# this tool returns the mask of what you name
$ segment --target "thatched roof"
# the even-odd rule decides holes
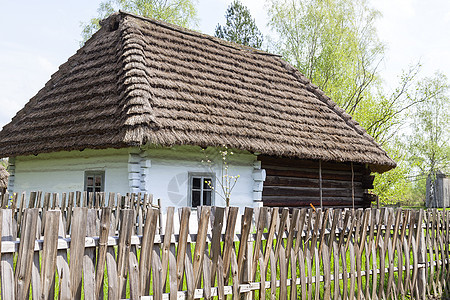
[[[6,170],[4,166],[1,163],[0,165],[0,192],[2,188],[3,189],[7,188],[8,184],[8,180],[9,174]]]
[[[42,90],[37,93],[0,133],[0,157],[34,154],[65,150],[80,150],[86,148],[117,148],[147,144],[172,145],[226,146],[269,155],[333,161],[349,161],[371,164],[372,170],[383,171],[394,167],[395,163],[365,131],[328,97],[293,67],[277,56],[228,42],[162,22],[120,12],[103,21],[103,27],[56,72]]]

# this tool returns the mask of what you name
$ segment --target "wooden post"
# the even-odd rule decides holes
[[[419,245],[418,246],[418,258],[419,268],[418,272],[417,285],[419,293],[419,299],[426,299],[426,288],[427,284],[426,271],[426,265],[427,261],[426,254],[427,249],[425,241],[425,237],[423,233],[422,222],[421,222],[423,214],[423,210],[420,210],[419,214],[419,220],[417,224],[418,237],[417,241]]]
[[[351,181],[352,187],[352,208],[355,209],[355,205],[354,188],[354,171],[353,162],[351,162],[351,167],[352,177]]]
[[[323,209],[323,203],[322,205],[323,200],[322,193],[322,171],[321,160],[319,160],[319,183],[320,199],[320,208]]]

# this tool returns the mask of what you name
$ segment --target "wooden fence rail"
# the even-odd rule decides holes
[[[67,299],[106,299],[224,299],[228,297],[235,299],[395,299],[409,296],[415,299],[425,299],[432,296],[449,296],[450,268],[450,212],[433,210],[372,209],[360,210],[327,210],[263,208],[246,208],[241,215],[238,208],[200,207],[194,211],[187,207],[179,209],[177,217],[173,207],[165,208],[162,219],[160,209],[152,207],[149,196],[137,195],[119,196],[111,194],[109,199],[120,199],[109,206],[100,195],[98,205],[81,204],[82,195],[75,193],[67,198],[71,204],[65,205],[57,201],[49,202],[54,197],[44,195],[44,206],[36,205],[38,196],[22,197],[18,205],[14,195],[3,198],[0,214],[1,237],[0,262],[2,299],[54,298]],[[188,226],[190,218],[197,218],[198,225],[194,233]]]

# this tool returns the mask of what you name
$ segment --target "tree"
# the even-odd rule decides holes
[[[378,39],[374,23],[376,19],[380,16],[379,12],[369,7],[366,0],[271,0],[269,7],[269,24],[279,37],[275,47],[286,60],[295,66],[339,105],[352,115],[357,111],[362,101],[377,81],[377,68],[384,55],[384,46]]]
[[[100,28],[99,22],[116,11],[120,10],[142,16],[161,20],[184,27],[196,26],[197,22],[197,11],[195,5],[197,0],[108,0],[101,2],[97,11],[99,16],[91,19],[88,23],[82,23],[82,45]]]
[[[255,48],[260,49],[262,45],[263,37],[256,25],[254,19],[252,19],[249,9],[245,6],[241,4],[239,0],[234,0],[232,4],[227,8],[225,16],[226,18],[226,25],[222,26],[218,24],[215,31],[215,36],[226,40],[232,42]]]
[[[406,138],[408,145],[408,159],[418,175],[421,175],[425,177],[430,176],[434,179],[438,171],[449,171],[450,165],[450,130],[448,125],[450,121],[450,100],[448,93],[450,87],[444,74],[440,73],[436,73],[433,77],[426,78],[419,83],[417,90],[417,94],[421,97],[427,98],[428,100],[415,107],[412,115],[411,132]]]

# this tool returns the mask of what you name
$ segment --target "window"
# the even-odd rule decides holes
[[[190,202],[192,207],[203,206],[210,206],[214,204],[214,192],[212,186],[214,183],[214,174],[208,173],[189,173],[189,196]]]
[[[95,205],[95,193],[98,192],[104,192],[105,172],[103,171],[86,171],[85,174],[85,191],[87,191],[88,197],[88,204],[90,201],[89,196],[92,191],[93,193],[94,203]]]

